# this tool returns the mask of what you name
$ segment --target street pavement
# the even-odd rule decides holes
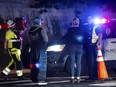
[[[8,81],[4,81],[2,76],[0,74],[0,87],[11,87],[9,86],[16,87],[116,87],[116,75],[109,76],[113,78],[112,80],[102,81],[103,82],[98,81],[92,82],[84,80],[88,78],[88,76],[82,76],[81,83],[70,83],[70,77],[65,74],[65,72],[63,75],[63,72],[59,74],[59,73],[56,75],[52,77],[47,77],[46,79],[46,83],[40,83],[42,82],[36,83],[34,83],[30,80],[29,75],[30,71],[25,69],[24,71],[24,75],[25,79],[23,80],[18,80],[17,76],[16,75],[15,71],[12,71],[10,75],[8,76],[9,80]]]
[[[116,80],[115,79],[113,80],[105,81],[99,82],[101,81],[89,82],[84,80],[88,77],[84,76],[82,76],[82,78],[81,83],[73,83],[75,84],[71,83],[70,82],[70,77],[47,77],[46,79],[46,83],[40,83],[42,82],[37,83],[33,83],[29,78],[30,77],[25,77],[25,80],[19,80],[15,77],[9,77],[9,80],[8,81],[4,81],[1,76],[0,79],[0,87],[10,87],[8,86],[17,87],[116,87]]]

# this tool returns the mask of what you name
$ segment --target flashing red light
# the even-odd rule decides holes
[[[102,18],[101,21],[101,23],[106,23],[108,21],[104,18]]]
[[[30,64],[30,69],[34,68],[33,67],[33,64]]]
[[[8,27],[8,26],[5,22],[4,24],[0,24],[0,29],[7,29]]]
[[[94,21],[95,24],[103,24],[108,22],[110,21],[105,18],[100,18],[102,19],[98,18],[95,18]]]

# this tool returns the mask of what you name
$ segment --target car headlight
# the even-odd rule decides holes
[[[51,45],[53,46],[49,46],[46,51],[56,51],[54,52],[62,51],[65,46],[66,45]]]

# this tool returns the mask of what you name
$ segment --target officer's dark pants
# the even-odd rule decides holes
[[[80,77],[81,73],[81,61],[83,52],[83,48],[82,45],[70,45],[69,49],[69,53],[71,65],[71,77],[74,77],[75,75],[75,70],[74,72],[75,68],[75,63],[77,67],[76,69],[77,75],[76,73],[77,77]]]
[[[89,79],[92,80],[93,80],[97,79],[97,60],[96,62],[97,54],[97,50],[96,45],[89,45],[85,47],[85,49],[86,55],[85,55],[88,67],[89,75]]]
[[[30,53],[28,52],[29,50],[29,44],[23,44],[22,46],[21,55],[22,63],[24,68],[30,68],[29,63],[30,65],[30,61],[29,57]]]

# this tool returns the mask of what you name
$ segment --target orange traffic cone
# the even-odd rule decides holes
[[[106,68],[103,57],[102,58],[102,54],[101,49],[98,49],[97,61],[98,63],[98,79],[100,80],[104,79],[108,79],[108,76]]]

